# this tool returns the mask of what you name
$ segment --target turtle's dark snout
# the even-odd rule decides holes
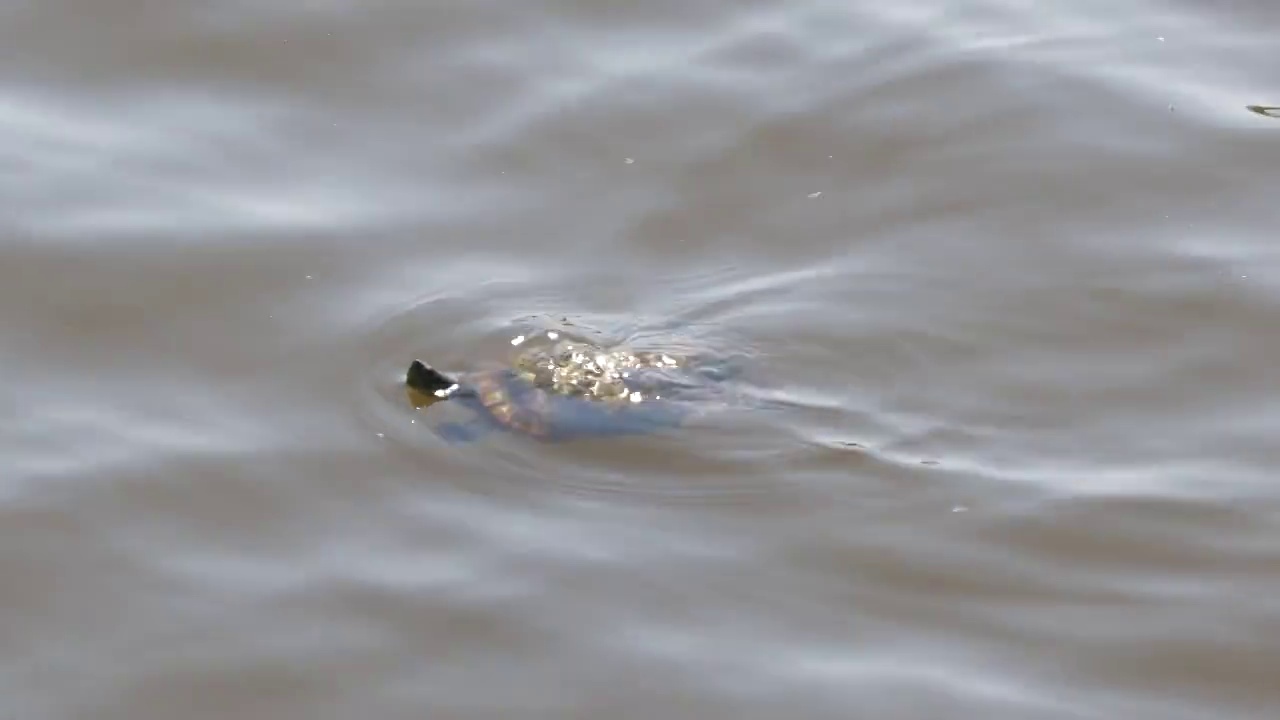
[[[413,360],[406,375],[406,384],[411,388],[419,392],[444,397],[450,392],[457,387],[457,383],[454,379],[449,377],[429,366],[419,360]]]

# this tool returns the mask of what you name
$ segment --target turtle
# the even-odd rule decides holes
[[[405,377],[406,388],[420,397],[412,399],[419,408],[443,400],[456,400],[474,412],[475,419],[467,423],[444,423],[435,432],[448,441],[465,442],[477,439],[488,429],[499,429],[538,440],[554,442],[584,437],[647,434],[663,428],[679,427],[696,409],[696,400],[713,397],[712,386],[738,375],[742,364],[730,358],[601,347],[590,342],[565,340],[548,345],[535,343],[517,355],[509,366],[457,375],[447,374],[419,359],[412,360]],[[554,340],[559,335],[551,331],[546,336]]]

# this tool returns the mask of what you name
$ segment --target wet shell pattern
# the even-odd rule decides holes
[[[629,381],[635,371],[649,369],[677,369],[682,363],[677,357],[666,353],[632,352],[623,350],[605,351],[587,345],[564,342],[548,348],[532,348],[517,358],[515,365],[520,378],[535,387],[557,395],[587,398],[600,401],[639,402],[649,399]]]

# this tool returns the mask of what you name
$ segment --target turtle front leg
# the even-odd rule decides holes
[[[455,422],[444,423],[436,427],[435,431],[438,436],[450,444],[458,444],[471,443],[477,441],[491,429],[489,425],[479,420],[474,420],[467,423]]]

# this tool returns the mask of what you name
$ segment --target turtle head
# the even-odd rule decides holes
[[[451,396],[459,387],[459,383],[454,379],[442,373],[419,360],[414,360],[408,370],[405,382],[408,387],[420,393],[442,399]]]

